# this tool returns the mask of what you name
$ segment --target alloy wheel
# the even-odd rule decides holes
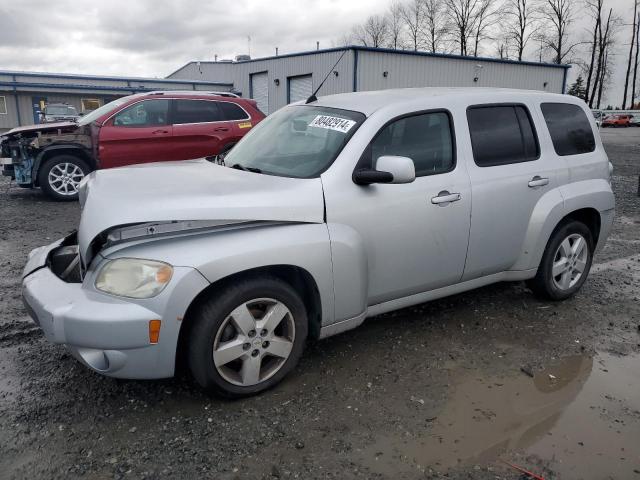
[[[221,325],[215,337],[212,354],[215,367],[220,375],[227,381],[235,385],[244,386],[256,385],[271,377],[282,368],[292,351],[295,337],[295,323],[291,313],[284,303],[271,298],[259,298],[241,304],[230,313]]]
[[[52,189],[57,193],[64,196],[72,196],[78,194],[78,185],[85,175],[80,167],[70,162],[65,162],[54,165],[49,172],[48,177],[48,182]]]
[[[560,290],[568,290],[578,283],[584,274],[587,265],[589,249],[586,239],[580,234],[574,233],[565,238],[559,246],[555,254],[552,269],[552,276],[554,285]]]

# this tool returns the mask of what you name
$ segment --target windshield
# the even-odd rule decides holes
[[[298,105],[284,108],[263,120],[238,143],[225,158],[225,164],[231,167],[240,168],[273,175],[301,178],[315,177],[327,169],[335,159],[365,118],[364,114],[358,112],[324,107]]]
[[[80,125],[86,125],[94,121],[101,116],[114,110],[122,105],[131,99],[131,96],[128,96],[117,99],[102,106],[82,117],[78,123]]]
[[[60,105],[49,105],[45,107],[45,113],[48,115],[76,115],[77,113],[74,107],[70,106]]]

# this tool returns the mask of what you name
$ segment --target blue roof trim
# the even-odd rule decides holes
[[[145,92],[159,90],[157,86],[150,87],[138,86],[112,86],[90,85],[68,84],[36,83],[10,82],[0,81],[0,87],[11,87],[13,91],[19,93],[26,91],[21,88],[30,88],[52,90],[52,89],[71,90],[99,91],[118,92],[132,92],[130,93]],[[216,83],[217,86],[233,86],[232,84],[228,84]],[[194,82],[185,82],[191,84]],[[198,89],[193,91],[197,93]]]
[[[232,83],[205,81],[161,78],[127,77],[107,76],[101,76],[74,74],[35,72],[4,70],[0,70],[0,75],[17,76],[59,78],[69,79],[70,78],[76,79],[93,80],[120,81],[125,82],[149,82],[168,83],[191,84],[195,83],[205,85],[232,85]]]
[[[522,61],[484,57],[465,56],[454,54],[436,53],[420,51],[403,50],[375,47],[368,47],[352,45],[351,46],[339,47],[294,53],[259,58],[231,63],[236,64],[249,63],[301,56],[305,56],[319,54],[337,52],[348,50],[385,53],[440,58],[446,58],[470,61],[476,61],[510,64],[569,69],[571,65],[540,62]],[[198,63],[197,61],[191,61],[168,75],[168,78],[190,65]],[[222,62],[204,61],[200,61],[201,64],[215,64]],[[221,63],[225,65],[229,65],[229,63]]]

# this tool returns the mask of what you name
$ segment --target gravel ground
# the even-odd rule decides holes
[[[522,283],[504,283],[370,319],[359,329],[309,345],[297,370],[277,388],[255,398],[230,402],[204,396],[188,378],[154,381],[121,381],[100,376],[79,365],[61,346],[49,344],[27,316],[20,299],[20,274],[29,250],[66,234],[78,223],[78,205],[48,202],[39,192],[10,187],[5,177],[0,185],[0,478],[258,478],[390,478],[517,479],[520,474],[505,462],[524,467],[546,478],[640,478],[640,282],[640,198],[636,196],[640,166],[640,129],[605,130],[602,138],[615,169],[613,183],[617,201],[617,219],[609,243],[596,258],[590,278],[576,297],[560,304],[536,300]]]

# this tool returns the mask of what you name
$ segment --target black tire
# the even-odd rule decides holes
[[[303,352],[307,335],[308,325],[306,309],[298,293],[287,283],[277,278],[268,276],[261,276],[239,281],[227,286],[201,304],[194,313],[186,347],[189,368],[194,378],[205,391],[228,398],[237,398],[255,395],[274,386],[295,368]],[[295,333],[290,353],[273,375],[253,385],[238,385],[226,380],[214,363],[213,355],[215,342],[219,332],[224,335],[228,317],[238,307],[255,299],[265,299],[273,299],[284,304],[291,314]],[[252,352],[253,346],[251,346],[245,358]]]
[[[59,182],[50,182],[51,178],[50,174],[58,172],[61,167],[68,165],[69,172],[79,170],[83,173],[81,178],[90,173],[90,169],[85,161],[75,156],[63,154],[55,156],[45,161],[41,166],[38,172],[38,184],[46,196],[56,201],[74,201],[78,199],[78,193],[76,188],[69,182],[64,188],[68,188],[69,194],[62,193],[63,187]],[[79,178],[74,174],[73,179],[74,182]]]
[[[533,291],[535,295],[541,298],[557,301],[566,299],[574,295],[582,286],[586,280],[590,269],[593,257],[594,245],[592,234],[588,227],[584,224],[578,221],[569,221],[558,226],[552,235],[546,247],[535,277],[527,282],[528,287]],[[561,244],[572,235],[580,235],[586,242],[586,263],[583,271],[581,275],[574,284],[565,289],[559,288],[557,278],[554,281],[553,272],[553,266]]]

